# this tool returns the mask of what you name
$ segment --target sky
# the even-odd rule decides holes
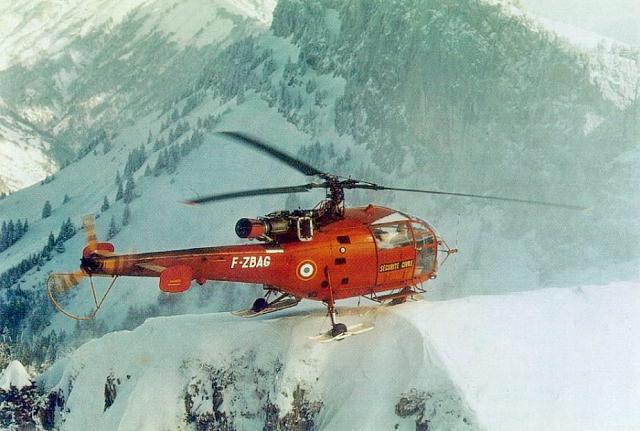
[[[636,46],[640,46],[640,0],[519,0],[525,9],[534,14],[553,19],[582,28],[596,31],[602,34]]]
[[[520,0],[523,5],[534,13],[547,16],[551,18],[557,18],[570,21],[573,23],[580,23],[590,25],[595,25],[616,19],[631,16],[640,16],[640,1],[636,0],[525,0]]]

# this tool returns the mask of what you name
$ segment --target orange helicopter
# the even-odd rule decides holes
[[[256,219],[242,218],[236,223],[235,232],[241,238],[257,241],[251,244],[212,247],[145,253],[115,254],[113,244],[97,241],[93,217],[84,217],[84,225],[88,242],[83,251],[79,270],[72,273],[52,273],[47,280],[49,297],[56,308],[68,317],[81,320],[92,319],[100,307],[119,276],[159,277],[159,289],[170,294],[187,291],[194,281],[201,285],[210,280],[263,284],[265,296],[257,299],[250,308],[233,313],[243,317],[252,317],[296,306],[302,299],[321,301],[326,304],[332,325],[326,336],[333,340],[357,332],[336,321],[335,300],[363,296],[378,302],[400,303],[424,291],[423,283],[436,277],[439,265],[438,254],[444,254],[445,258],[455,253],[427,222],[393,209],[372,205],[346,209],[344,202],[344,189],[386,190],[489,199],[566,208],[579,208],[569,205],[501,197],[382,186],[374,183],[328,174],[255,138],[239,132],[219,132],[228,138],[261,151],[306,175],[319,177],[322,182],[293,186],[258,189],[220,194],[189,200],[188,204],[200,204],[252,196],[297,193],[319,188],[327,190],[326,198],[310,210],[277,211]],[[95,308],[88,316],[77,316],[65,310],[55,296],[74,287],[87,275],[90,279]],[[94,276],[113,277],[103,296],[99,299],[92,280]]]

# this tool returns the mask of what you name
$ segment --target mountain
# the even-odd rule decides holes
[[[188,248],[241,242],[233,233],[234,221],[284,208],[311,207],[324,196],[319,192],[288,197],[274,196],[193,208],[180,202],[201,194],[306,183],[308,179],[259,154],[228,141],[216,131],[239,130],[261,138],[326,171],[392,186],[518,197],[586,206],[582,212],[446,197],[428,197],[386,192],[354,191],[346,194],[349,206],[377,202],[428,220],[450,244],[462,251],[443,265],[437,279],[429,283],[428,301],[410,305],[418,310],[463,303],[468,296],[489,295],[486,300],[507,301],[515,291],[541,289],[541,301],[579,303],[580,295],[569,295],[570,288],[638,279],[640,234],[637,230],[640,145],[637,51],[617,49],[596,54],[582,51],[542,28],[511,5],[471,2],[464,8],[446,0],[412,1],[280,1],[269,16],[270,3],[206,3],[217,12],[206,15],[200,2],[144,2],[130,8],[114,3],[43,3],[31,11],[30,2],[16,3],[14,45],[33,46],[29,17],[52,38],[41,37],[47,56],[10,55],[0,77],[8,134],[21,127],[61,168],[46,180],[0,199],[0,222],[29,223],[0,250],[0,326],[12,340],[13,354],[27,364],[60,370],[79,359],[68,351],[112,331],[133,330],[89,342],[78,355],[111,341],[125,349],[153,328],[165,335],[174,325],[194,334],[181,343],[202,343],[203,332],[191,329],[205,322],[223,346],[238,346],[224,332],[227,316],[217,313],[245,307],[262,292],[259,286],[208,282],[176,297],[159,293],[156,279],[120,279],[94,321],[75,323],[54,312],[45,293],[44,280],[50,271],[76,271],[86,241],[80,217],[96,213],[98,238],[114,243],[117,251]],[[482,380],[476,401],[455,370],[443,366],[442,378],[452,383],[471,424],[489,424],[484,396],[495,386]],[[286,367],[287,331],[317,332],[294,319],[281,327],[278,319],[230,323],[229,335],[243,328],[284,333],[280,352]],[[66,308],[77,313],[87,312],[93,301],[86,281],[62,300]],[[409,385],[385,395],[389,424],[399,397],[413,392]],[[391,338],[377,329],[361,336],[372,346]],[[409,326],[424,336],[431,325],[413,315]],[[70,379],[58,380],[50,372],[47,385],[62,387]],[[259,369],[251,357],[237,359],[245,368]],[[506,321],[493,327],[496,333],[521,323]],[[603,314],[591,313],[595,326],[608,324]],[[129,364],[119,364],[116,377],[122,382]],[[249,345],[266,354],[270,344],[261,347],[254,337]],[[101,395],[106,381],[103,368],[97,375]],[[157,318],[135,330],[148,318],[181,314],[190,316]],[[541,368],[559,359],[550,352]],[[77,385],[75,395],[96,388]],[[287,396],[294,397],[295,386],[288,385]],[[324,419],[328,425],[336,413],[334,409]],[[499,318],[504,309],[488,308]],[[564,287],[558,297],[550,287]],[[363,351],[362,361],[375,361]],[[187,387],[181,379],[172,388]],[[72,412],[68,420],[83,421]],[[416,387],[416,396],[429,390]]]
[[[0,168],[5,172],[9,171],[11,162],[19,169],[32,173],[33,181],[21,181],[19,174],[4,181],[9,192],[43,179],[60,165],[66,164],[90,145],[94,134],[101,129],[115,130],[154,110],[189,91],[193,84],[191,78],[199,73],[205,62],[232,41],[264,28],[269,23],[273,2],[193,0],[177,3],[164,0],[128,2],[108,1],[14,2],[0,7],[1,27],[7,33],[0,44],[3,54],[0,60],[0,86],[5,109],[17,122],[32,124],[31,129],[17,128],[9,129],[5,137],[23,133],[11,140],[12,144],[27,148],[27,152],[44,154],[44,160],[7,160]]]

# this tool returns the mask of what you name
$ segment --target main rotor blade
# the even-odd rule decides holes
[[[219,133],[236,141],[250,146],[263,152],[275,158],[302,173],[309,176],[317,175],[323,177],[327,177],[326,173],[320,171],[314,167],[282,151],[265,143],[260,141],[256,138],[240,132],[228,131],[222,131],[217,133]]]
[[[388,187],[375,184],[360,184],[356,183],[354,184],[345,185],[345,188],[353,188],[377,190],[401,191],[451,196],[477,198],[491,200],[495,200],[520,203],[538,205],[551,207],[564,208],[578,210],[586,210],[586,208],[580,206],[556,203],[541,201],[512,198],[484,195],[460,193],[417,189]]]
[[[326,188],[327,184],[324,183],[320,184],[311,183],[305,185],[270,188],[247,190],[243,191],[226,193],[207,196],[200,198],[195,198],[184,202],[192,205],[245,197],[267,195],[284,194],[306,192],[314,188]]]

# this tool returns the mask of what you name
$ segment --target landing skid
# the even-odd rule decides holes
[[[386,305],[397,305],[405,302],[408,300],[417,301],[422,300],[422,295],[426,291],[418,286],[411,286],[413,287],[408,287],[383,295],[379,296],[374,293],[364,296],[367,299]]]
[[[271,303],[261,310],[257,311],[252,307],[246,309],[235,311],[231,313],[236,316],[246,318],[250,318],[278,311],[296,306],[300,301],[300,300],[294,297],[288,297],[286,298],[278,299]]]
[[[323,343],[327,343],[333,341],[339,341],[350,336],[361,334],[370,330],[374,329],[374,325],[362,323],[359,323],[349,327],[348,326],[346,331],[334,336],[330,330],[324,333],[313,336],[307,337],[311,340],[317,341]]]

